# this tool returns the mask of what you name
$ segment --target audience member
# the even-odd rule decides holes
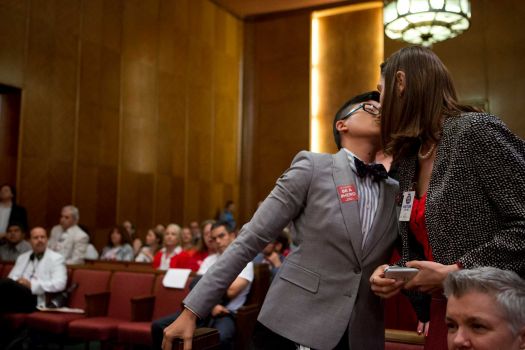
[[[190,228],[186,226],[182,228],[181,233],[181,247],[183,251],[190,250],[194,247],[192,232],[191,232]]]
[[[169,269],[170,263],[173,258],[183,250],[180,245],[181,241],[181,230],[180,226],[172,223],[167,226],[165,230],[164,235],[163,247],[154,257],[152,267],[162,270],[166,270]]]
[[[381,91],[382,110],[381,134],[386,153],[393,155],[398,168],[400,193],[398,205],[405,207],[399,227],[402,244],[402,259],[399,264],[419,269],[418,274],[404,285],[383,276],[386,265],[379,266],[370,279],[373,292],[382,297],[389,297],[398,293],[402,287],[407,290],[416,304],[420,321],[431,321],[425,344],[425,350],[442,350],[447,348],[445,319],[446,301],[441,292],[443,281],[449,273],[462,268],[468,269],[479,266],[491,266],[514,271],[525,277],[525,243],[524,234],[525,212],[525,141],[511,132],[499,118],[459,103],[451,75],[439,57],[431,49],[415,46],[403,48],[392,55],[381,65],[381,80],[378,87]]]
[[[191,231],[193,237],[194,243],[195,244],[201,239],[202,235],[201,229],[199,223],[196,221],[191,221],[189,225],[189,227]]]
[[[470,270],[463,270],[449,274],[444,283],[445,294],[448,299],[446,311],[446,320],[448,331],[448,350],[492,350],[496,349],[513,350],[525,349],[525,280],[521,279],[515,272],[503,270],[491,267],[483,267]]]
[[[155,227],[155,230],[161,232],[163,235],[164,233],[166,228],[165,225],[161,224],[157,224]]]
[[[62,208],[60,220],[60,224],[53,227],[51,231],[51,236],[49,240],[49,249],[59,253],[65,258],[66,264],[83,264],[89,242],[89,236],[78,226],[79,216],[79,209],[72,205],[67,205]]]
[[[6,244],[0,246],[0,261],[8,261],[15,262],[18,256],[27,251],[31,250],[31,244],[25,240],[25,233],[21,225],[16,223],[12,223],[8,226],[5,240],[6,238]]]
[[[275,187],[258,209],[250,222],[243,226],[237,240],[233,243],[184,300],[185,308],[177,320],[165,329],[164,350],[171,349],[174,337],[183,337],[186,349],[190,346],[197,318],[205,318],[217,301],[247,263],[270,242],[274,240],[290,222],[298,248],[288,255],[271,285],[258,317],[257,331],[254,335],[254,349],[295,349],[299,346],[320,349],[384,350],[383,306],[381,300],[371,292],[368,278],[376,266],[389,260],[397,234],[397,218],[395,208],[395,200],[398,189],[397,182],[388,178],[384,166],[374,163],[375,154],[381,149],[379,93],[371,92],[351,98],[336,114],[332,125],[335,140],[340,151],[335,154],[321,154],[303,151],[296,155],[290,168],[279,178]]]
[[[135,257],[139,252],[143,245],[143,243],[141,239],[137,236],[137,231],[135,226],[131,221],[127,220],[126,220],[122,223],[122,227],[126,230],[129,235],[134,254]]]
[[[228,200],[225,204],[224,208],[220,213],[220,214],[217,219],[221,221],[227,222],[230,230],[232,231],[236,229],[236,222],[233,213],[235,209],[235,205],[233,201],[232,200]]]
[[[210,219],[209,219],[202,222],[201,223],[202,240],[204,244],[207,248],[208,252],[210,255],[216,252],[215,246],[215,242],[211,236],[211,229],[212,225],[217,221]]]
[[[134,256],[133,249],[131,246],[131,240],[129,234],[126,229],[122,226],[116,226],[109,232],[108,237],[107,245],[103,250],[100,258],[101,260],[122,261],[133,261]]]
[[[138,255],[136,256],[135,261],[137,262],[152,263],[155,255],[162,248],[163,236],[162,232],[158,231],[154,229],[149,229],[146,235],[145,240],[146,245],[142,247]]]
[[[271,273],[273,279],[279,270],[285,258],[282,253],[283,247],[283,238],[287,240],[287,237],[282,233],[272,242],[268,243],[264,249],[254,258],[253,263],[256,264],[266,264],[270,265],[270,269]]]
[[[222,304],[218,304],[214,306],[211,312],[211,316],[198,322],[198,326],[216,328],[219,332],[221,345],[221,349],[231,349],[235,328],[234,316],[236,312],[245,302],[251,286],[254,276],[253,263],[249,262],[230,285],[226,292],[225,298],[227,301]],[[208,256],[202,264],[197,275],[203,275],[214,265],[227,248],[236,238],[234,233],[229,228],[228,223],[219,221],[212,225],[211,235],[216,245],[217,253]],[[163,330],[177,318],[179,313],[154,321],[152,325],[152,333],[154,349],[160,349],[163,337]]]
[[[210,247],[214,247],[215,243],[211,237],[211,228],[215,220],[208,220],[203,223],[202,227],[203,231],[206,231],[208,236],[208,242],[204,241],[204,237],[201,237],[194,246],[190,249],[184,250],[178,254],[171,260],[170,264],[170,268],[186,269],[190,269],[193,271],[198,271],[200,268],[203,262],[210,254]],[[213,249],[213,253],[215,253],[215,249]]]
[[[25,232],[26,232],[28,228],[27,215],[26,210],[24,207],[17,205],[16,200],[16,191],[15,187],[8,184],[3,184],[0,188],[0,239],[3,239],[5,237],[6,231],[10,224],[17,223],[20,228]]]
[[[63,256],[47,248],[48,238],[45,229],[38,227],[31,229],[30,238],[31,250],[22,254],[17,258],[16,262],[7,279],[0,280],[0,313],[5,312],[31,312],[35,310],[36,306],[45,306],[45,292],[59,292],[64,290],[67,280],[67,272]]]
[[[87,226],[86,226],[82,224],[78,224],[79,227],[88,235],[89,239],[89,243],[86,249],[85,259],[90,260],[98,260],[99,258],[99,253],[98,251],[92,243],[91,240],[91,233]]]

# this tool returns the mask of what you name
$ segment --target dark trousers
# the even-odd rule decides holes
[[[294,350],[297,348],[297,344],[290,340],[272,331],[257,321],[254,332],[252,340],[252,350],[272,350],[276,349],[283,350]],[[346,331],[335,348],[333,350],[349,350],[348,337],[348,331]]]
[[[233,349],[233,340],[235,333],[235,323],[233,315],[227,315],[220,317],[210,317],[206,319],[197,321],[197,328],[202,327],[214,328],[218,330],[220,339],[221,349],[228,350]],[[180,314],[179,312],[156,320],[151,324],[151,331],[153,343],[153,350],[161,349],[164,328],[170,325]]]
[[[8,278],[2,278],[0,281],[0,313],[29,313],[35,311],[37,303],[37,297],[33,295],[30,289],[24,286],[19,283]]]

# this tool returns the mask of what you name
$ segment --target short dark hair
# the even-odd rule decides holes
[[[229,225],[228,222],[224,221],[217,221],[212,224],[211,229],[212,230],[219,227],[224,226],[229,234],[233,232],[233,230],[231,230]]]
[[[336,123],[346,115],[355,104],[371,100],[379,102],[380,96],[379,92],[375,91],[370,91],[356,96],[347,101],[339,110],[335,115],[333,123],[333,130],[334,138],[337,148],[341,150],[341,144],[340,135],[336,127]]]
[[[17,222],[13,221],[15,222],[8,223],[7,228],[5,229],[9,229],[11,227],[15,226],[19,228],[23,234],[25,234],[27,230],[25,226],[21,223],[16,221]]]

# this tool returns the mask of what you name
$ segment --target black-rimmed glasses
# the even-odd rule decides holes
[[[345,120],[360,109],[362,109],[368,113],[374,116],[376,116],[380,114],[381,113],[380,109],[376,106],[370,103],[363,103],[361,104],[350,111],[343,117],[339,120]]]

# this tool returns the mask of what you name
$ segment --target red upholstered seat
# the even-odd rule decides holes
[[[1,273],[0,277],[5,278],[8,276],[14,265],[14,263],[10,262],[3,262],[3,268],[1,269]]]
[[[131,298],[137,296],[150,295],[152,288],[155,275],[148,273],[120,272],[114,273],[110,283],[110,293],[108,311],[106,317],[92,317],[75,320],[69,323],[68,333],[70,337],[88,340],[93,340],[106,341],[115,338],[117,334],[117,324],[131,320]]]
[[[172,314],[180,310],[182,301],[189,291],[189,285],[191,281],[191,276],[187,283],[185,289],[177,289],[165,288],[162,284],[163,275],[159,275],[156,280],[154,289],[155,303],[153,314],[153,320]],[[125,322],[118,325],[118,340],[120,343],[141,345],[150,345],[152,341],[151,334],[151,322]]]
[[[68,306],[72,308],[76,308],[85,309],[85,295],[89,294],[102,292],[107,290],[111,271],[104,271],[77,269],[72,272],[71,282],[79,286],[70,294]],[[58,313],[52,312],[36,312],[29,315],[27,319],[27,323],[30,328],[35,330],[57,334],[65,334],[68,328],[69,322],[78,319],[85,318],[85,315],[81,314]]]
[[[150,321],[148,322],[125,322],[118,325],[118,342],[126,344],[147,345],[151,345],[152,341],[151,332],[151,326],[152,322]]]
[[[19,329],[25,326],[27,317],[30,314],[26,313],[10,313],[2,315],[2,321],[0,322],[2,326],[3,331],[14,331]]]
[[[423,350],[424,346],[423,345],[413,344],[402,343],[390,342],[385,342],[385,350]]]

